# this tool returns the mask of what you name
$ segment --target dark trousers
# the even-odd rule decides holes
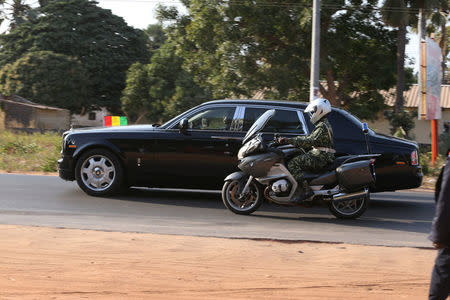
[[[429,294],[429,300],[443,300],[447,298],[450,292],[450,247],[445,247],[447,248],[440,249],[436,258],[435,264],[432,273]]]

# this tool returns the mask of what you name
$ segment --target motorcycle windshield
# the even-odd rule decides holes
[[[264,128],[267,123],[273,116],[275,113],[275,109],[270,109],[272,110],[268,110],[259,117],[253,124],[248,131],[243,140],[242,144],[244,144],[254,137],[256,135]]]

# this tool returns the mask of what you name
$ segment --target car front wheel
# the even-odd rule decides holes
[[[92,196],[103,196],[112,195],[119,192],[121,188],[123,180],[123,169],[119,160],[113,153],[105,149],[92,149],[82,154],[76,163],[75,172],[77,183],[83,191]]]

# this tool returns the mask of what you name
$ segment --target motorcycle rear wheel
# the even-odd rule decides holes
[[[336,203],[331,200],[328,207],[331,213],[336,217],[340,219],[355,219],[361,216],[367,209],[370,198],[369,196],[364,196],[360,198],[355,200],[350,200]]]
[[[229,180],[225,182],[222,191],[222,199],[225,206],[231,211],[236,214],[244,215],[248,215],[252,213],[258,209],[261,205],[264,199],[263,193],[261,188],[259,184],[254,180],[250,183],[249,190],[245,195],[241,196],[242,189],[243,189],[248,179],[244,177],[238,180]]]

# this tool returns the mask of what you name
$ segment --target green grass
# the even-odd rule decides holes
[[[8,172],[17,171],[24,171],[57,172],[57,160],[59,159],[61,147],[62,139],[60,134],[50,133],[36,133],[32,134],[20,133],[15,133],[8,131],[0,130],[0,169]]]

